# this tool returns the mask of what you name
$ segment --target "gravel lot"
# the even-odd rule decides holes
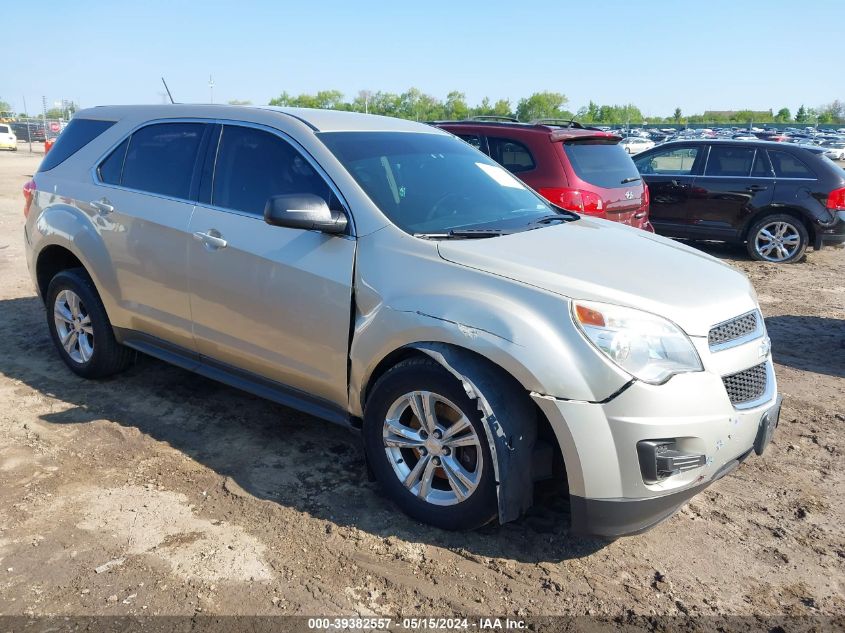
[[[810,252],[805,263],[778,267],[745,260],[743,251],[719,245],[705,248],[748,274],[757,289],[771,336],[785,405],[780,427],[765,457],[749,459],[738,471],[704,491],[672,519],[645,534],[613,541],[569,539],[566,503],[550,492],[523,521],[470,533],[446,533],[413,523],[393,508],[366,479],[355,436],[342,429],[144,357],[119,378],[86,383],[64,368],[48,338],[43,307],[34,295],[24,260],[21,186],[36,169],[40,155],[0,153],[0,615],[89,614],[375,614],[412,616],[466,614],[529,615],[569,614],[636,615],[845,615],[845,291],[845,250]]]

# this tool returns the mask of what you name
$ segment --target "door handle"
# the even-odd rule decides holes
[[[193,236],[195,239],[204,243],[204,245],[212,249],[217,249],[226,248],[228,244],[227,240],[223,239],[221,234],[214,229],[209,229],[208,232],[194,232]]]
[[[757,192],[764,191],[769,188],[767,186],[759,185],[751,185],[746,188],[747,191],[752,192]]]
[[[675,180],[677,179],[672,179],[670,182],[671,185],[675,187],[680,187],[682,186],[680,182],[681,181]]]
[[[108,214],[114,211],[114,206],[110,204],[106,198],[102,198],[102,199],[90,202],[89,204],[96,209],[99,214],[104,215]]]

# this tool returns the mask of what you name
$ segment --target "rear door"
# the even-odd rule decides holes
[[[650,194],[650,220],[658,234],[676,237],[688,237],[688,206],[694,194],[695,175],[700,171],[705,159],[707,147],[703,144],[673,145],[673,146],[651,151],[644,155],[635,157],[633,161],[649,188]]]
[[[199,122],[161,122],[142,127],[121,142],[97,168],[100,196],[95,202],[102,207],[97,222],[111,258],[119,290],[118,303],[131,315],[129,327],[187,349],[194,349],[186,272],[189,225],[198,178],[197,158],[207,140],[209,125]]]
[[[339,201],[321,171],[289,140],[276,131],[258,127],[226,124],[209,149],[199,201],[191,220],[188,269],[193,330],[199,352],[203,357],[302,391],[347,408],[347,370],[351,309],[352,275],[356,243],[353,237],[269,225],[263,221],[265,202],[273,195],[310,193],[323,197],[331,206]]]
[[[691,237],[731,241],[739,239],[742,229],[750,218],[760,209],[771,204],[774,192],[774,181],[771,176],[771,170],[764,150],[731,142],[711,145],[703,175],[695,179],[695,196],[690,201],[688,207],[688,222]]]

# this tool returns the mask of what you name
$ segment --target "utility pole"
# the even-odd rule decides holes
[[[24,113],[26,116],[27,133],[29,148],[30,153],[32,153],[32,134],[30,124],[30,117],[28,113],[25,96],[23,97]]]
[[[210,91],[210,103],[212,104],[214,103],[213,96],[213,91],[214,83],[212,75],[209,75],[209,81],[208,83]]]

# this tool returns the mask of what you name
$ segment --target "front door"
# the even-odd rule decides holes
[[[698,144],[687,146],[676,146],[634,158],[634,162],[649,188],[650,198],[649,217],[657,233],[674,237],[688,237],[688,204],[694,195],[695,174],[703,162],[706,147]]]
[[[191,218],[188,269],[194,337],[201,356],[294,388],[344,407],[347,403],[347,370],[351,312],[352,277],[356,243],[352,237],[267,225],[262,218],[265,202],[273,195],[310,192],[332,202],[332,190],[318,172],[291,143],[272,131],[244,126],[223,125],[208,202],[198,204]]]

